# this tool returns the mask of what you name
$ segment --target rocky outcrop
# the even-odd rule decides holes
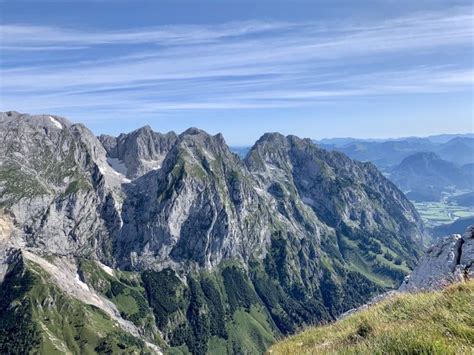
[[[35,250],[39,253],[51,253],[65,255],[91,254],[110,259],[109,251],[106,245],[110,240],[111,231],[120,225],[120,216],[121,184],[126,183],[125,177],[114,170],[107,162],[105,149],[93,134],[82,124],[73,124],[67,120],[57,116],[43,115],[34,116],[12,112],[1,114],[0,128],[0,209],[10,216],[15,226],[15,237],[8,237],[10,243],[20,244]]]
[[[352,309],[339,316],[338,319],[344,319],[357,312],[368,309],[372,306],[381,302],[402,292],[411,292],[440,290],[454,283],[466,281],[474,278],[474,225],[469,227],[463,235],[455,234],[442,238],[428,249],[418,265],[409,276],[408,275],[400,286],[398,290],[390,291],[376,296],[362,306]]]
[[[313,213],[317,220],[337,231],[339,237],[336,242],[343,244],[343,236],[357,236],[359,242],[368,244],[378,242],[408,259],[414,256],[414,246],[421,242],[424,232],[420,217],[401,191],[391,183],[370,163],[357,162],[340,153],[327,151],[316,146],[308,139],[303,139],[293,136],[284,137],[280,134],[265,134],[251,150],[246,159],[246,163],[252,173],[268,192],[279,201],[286,200],[285,206],[279,205],[291,215],[299,202]],[[399,240],[400,235],[411,236],[407,239]],[[338,249],[345,249],[340,244]]]
[[[463,236],[463,243],[461,247],[461,254],[459,260],[458,267],[458,272],[461,272],[464,279],[470,278],[470,279],[474,278],[474,226],[470,226],[467,230]]]
[[[234,258],[246,260],[252,255],[258,254],[266,245],[270,234],[271,220],[269,212],[265,206],[266,202],[254,188],[252,178],[239,158],[230,152],[221,135],[212,136],[198,129],[189,129],[179,136],[175,145],[167,155],[161,168],[135,180],[133,185],[128,187],[123,209],[124,225],[117,239],[117,247],[122,260],[129,260],[133,265],[147,268],[158,262],[165,266],[172,265],[177,268],[190,262],[210,268],[217,265],[223,258]]]
[[[408,276],[400,287],[399,291],[433,290],[442,288],[452,283],[462,281],[473,278],[474,274],[474,226],[470,226],[462,236],[458,234],[454,234],[441,239],[438,243],[429,248],[420,263],[415,269],[410,276]]]
[[[123,169],[122,171],[128,178],[133,179],[139,177],[152,170],[158,170],[161,166],[167,154],[175,144],[178,137],[173,131],[166,134],[155,132],[148,126],[146,126],[127,134],[121,134],[117,137],[102,135],[99,138],[107,152],[108,159],[109,163],[119,169]]]

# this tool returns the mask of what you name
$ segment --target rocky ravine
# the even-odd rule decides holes
[[[205,353],[211,341],[222,346],[223,352],[260,352],[280,335],[289,333],[304,325],[333,319],[339,314],[364,302],[372,296],[398,284],[418,260],[424,231],[420,218],[406,197],[371,164],[356,162],[341,154],[320,149],[307,139],[273,133],[265,134],[243,159],[232,153],[221,135],[212,136],[194,127],[180,134],[159,134],[147,127],[116,137],[102,136],[98,139],[84,126],[53,115],[32,116],[8,111],[0,116],[0,223],[2,249],[0,271],[10,285],[23,280],[33,266],[27,262],[20,268],[13,265],[11,256],[21,249],[25,259],[51,271],[46,265],[67,262],[91,292],[91,301],[98,295],[115,304],[124,320],[133,321],[141,338],[148,340],[160,338],[163,346],[184,346],[193,353]],[[58,284],[57,276],[45,277],[34,268],[34,274],[39,275],[34,287],[22,296],[42,304],[33,291],[49,283]],[[243,324],[254,324],[247,333],[234,325],[248,318]],[[77,300],[78,293],[54,286]],[[112,274],[104,272],[103,265],[112,270]],[[112,318],[118,314],[105,310]]]

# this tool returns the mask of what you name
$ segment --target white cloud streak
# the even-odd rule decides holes
[[[6,24],[0,26],[0,49],[5,54],[0,68],[0,109],[19,108],[32,111],[77,108],[123,112],[129,109],[147,112],[166,110],[256,109],[260,108],[305,106],[352,97],[458,91],[473,88],[473,71],[468,59],[464,61],[455,60],[445,52],[455,51],[472,56],[473,17],[471,12],[463,10],[452,14],[433,14],[412,16],[359,26],[349,24],[279,23],[248,22],[223,24],[214,26],[183,25],[116,31],[88,31],[55,27]],[[30,64],[23,61],[26,51],[42,60]],[[80,53],[80,61],[74,53]],[[432,59],[426,63],[427,55]]]

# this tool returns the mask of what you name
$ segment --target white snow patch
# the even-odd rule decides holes
[[[123,183],[129,183],[132,181],[131,180],[127,178],[122,174],[118,172],[109,165],[108,164],[98,163],[98,167],[101,173],[105,176],[120,178],[118,179]]]
[[[85,290],[89,290],[89,289],[88,285],[81,281],[79,275],[79,274],[76,273],[75,279],[77,284],[82,288]]]
[[[302,201],[307,204],[314,206],[315,204],[314,198],[313,200],[311,197],[302,197]]]
[[[117,172],[123,175],[126,175],[127,173],[127,168],[125,164],[121,160],[117,158],[113,158],[107,157],[107,161],[112,168]]]
[[[102,172],[100,173],[104,175],[108,173],[109,173],[109,168],[102,164],[98,163],[97,166],[98,164],[99,171]]]
[[[22,249],[22,253],[24,257],[38,265],[51,276],[55,284],[67,294],[84,303],[93,305],[101,309],[106,313],[125,331],[137,337],[141,337],[140,332],[134,324],[122,318],[119,311],[111,301],[96,293],[94,289],[89,289],[87,285],[81,281],[77,272],[77,268],[73,260],[62,258],[56,258],[54,264],[29,251]],[[148,344],[149,348],[157,354],[162,354],[159,347]]]
[[[62,129],[63,128],[62,124],[51,116],[49,116],[50,121],[59,129]]]
[[[254,188],[257,192],[257,193],[261,194],[265,194],[265,191],[262,189],[258,187],[254,187]]]
[[[149,170],[159,170],[161,167],[161,161],[163,160],[147,160],[141,159],[141,162],[146,169]]]
[[[115,276],[114,275],[113,269],[101,263],[98,263],[101,268],[108,274],[111,276]]]

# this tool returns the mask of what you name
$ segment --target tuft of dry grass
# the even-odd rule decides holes
[[[402,354],[474,354],[474,280],[469,282],[456,284],[442,291],[430,292],[422,292],[414,294],[397,294],[381,302],[341,320],[329,325],[307,329],[301,333],[290,337],[272,346],[267,353],[272,355],[289,354]]]

